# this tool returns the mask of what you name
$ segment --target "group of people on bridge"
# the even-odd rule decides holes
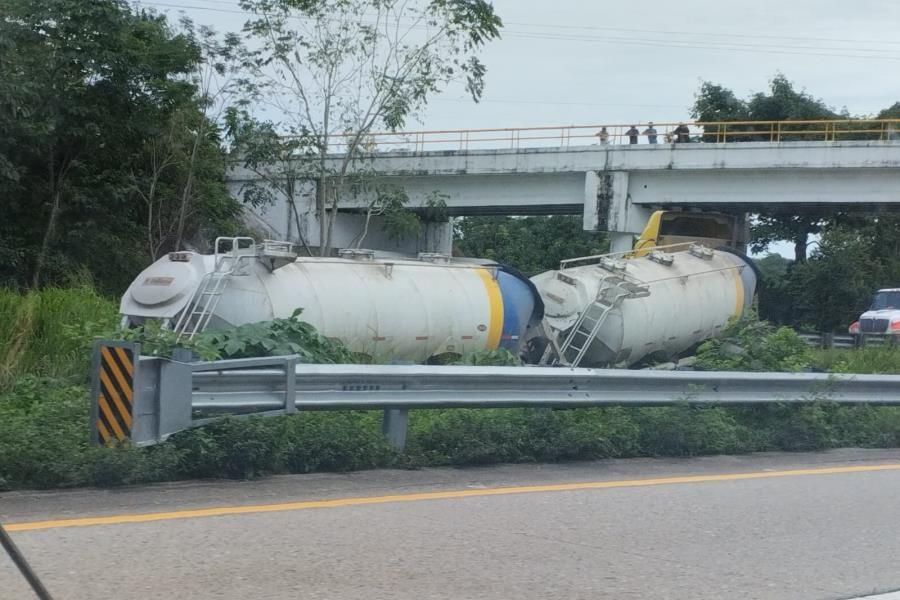
[[[658,134],[653,122],[648,122],[647,128],[641,133],[634,124],[623,134],[629,138],[629,145],[638,145],[640,135],[646,136],[649,144],[658,144]],[[691,141],[689,128],[681,122],[677,127],[670,132],[664,133],[666,143],[688,143]],[[598,138],[601,145],[608,145],[610,134],[605,126],[595,134]]]

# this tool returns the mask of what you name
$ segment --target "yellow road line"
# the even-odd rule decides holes
[[[784,477],[855,473],[900,470],[900,463],[881,464],[785,470],[640,479],[568,483],[427,492],[364,497],[353,497],[324,500],[313,500],[260,505],[228,506],[160,512],[12,523],[4,525],[8,531],[26,531],[67,527],[76,527],[130,523],[287,511],[317,508],[326,508],[447,499],[530,493],[623,488],[678,484],[745,480]]]

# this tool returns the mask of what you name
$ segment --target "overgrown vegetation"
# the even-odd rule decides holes
[[[460,255],[484,258],[510,265],[530,276],[558,267],[561,260],[582,256],[594,255],[608,251],[608,241],[605,234],[591,233],[583,231],[582,218],[567,215],[518,217],[510,216],[468,217],[457,220],[454,229],[454,251]]]
[[[618,408],[565,410],[533,410],[529,409],[413,411],[407,449],[401,456],[391,451],[380,431],[380,412],[302,412],[289,417],[230,420],[177,434],[165,443],[148,449],[124,445],[100,449],[89,445],[88,352],[91,336],[115,331],[116,306],[85,287],[63,290],[50,288],[26,294],[0,292],[0,320],[5,387],[0,388],[0,489],[93,485],[104,486],[200,477],[256,477],[268,474],[350,470],[390,466],[410,467],[643,456],[684,456],[776,450],[806,450],[844,446],[890,447],[900,444],[900,407],[841,407],[830,403],[824,390],[819,402],[803,406],[715,407]],[[698,368],[758,370],[818,368],[838,372],[900,372],[900,347],[873,347],[850,351],[811,351],[790,330],[774,328],[748,316],[730,326],[723,341],[708,342],[699,349]],[[202,336],[191,349],[210,358],[297,352],[310,362],[346,362],[358,359],[339,344],[322,337],[298,316]],[[175,345],[172,335],[150,326],[137,334],[146,352],[166,356]],[[506,351],[485,351],[454,359],[457,364],[514,365],[519,362]]]
[[[66,289],[50,288],[23,293],[0,288],[0,391],[24,375],[68,379],[83,379],[88,370],[90,363],[89,345],[92,337],[113,331],[118,320],[117,307],[113,302],[96,294],[90,287],[80,286]]]
[[[792,330],[786,327],[775,327],[764,321],[760,321],[754,312],[748,311],[726,328],[721,338],[708,340],[699,346],[697,353],[696,367],[704,370],[746,371],[797,371],[810,366],[810,350],[804,341]]]
[[[793,245],[793,260],[770,256],[758,261],[764,273],[760,299],[760,312],[763,317],[776,323],[809,330],[846,332],[848,327],[869,305],[876,289],[900,286],[900,217],[888,212],[869,213],[845,212],[838,208],[798,214],[756,214],[752,227],[750,245],[754,252],[764,252],[775,242],[788,241]],[[702,122],[810,120],[854,119],[847,109],[837,110],[807,91],[796,87],[785,75],[778,73],[772,78],[767,89],[742,99],[729,89],[711,82],[703,82],[695,97],[691,116]],[[837,139],[879,139],[879,133],[850,132],[838,135]],[[760,135],[739,135],[729,138],[729,142],[770,141],[768,133]],[[808,135],[792,134],[789,127],[781,131],[781,141],[812,140]],[[877,119],[897,118],[900,102],[878,113]],[[844,130],[867,125],[842,124]],[[741,131],[740,126],[731,126],[728,131]],[[715,135],[706,135],[706,141],[715,141]],[[754,129],[751,124],[742,130]]]
[[[76,273],[87,272],[100,290],[119,293],[149,260],[186,244],[202,246],[207,228],[223,235],[236,229],[241,206],[230,197],[224,183],[225,161],[218,128],[207,113],[213,100],[208,76],[220,65],[220,47],[204,28],[197,32],[188,22],[176,30],[163,16],[132,8],[125,0],[45,0],[6,0],[0,9],[0,170],[0,195],[3,199],[3,217],[0,221],[0,285],[18,286],[66,285]]]

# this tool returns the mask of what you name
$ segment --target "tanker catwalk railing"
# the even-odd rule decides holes
[[[209,423],[224,417],[273,416],[308,410],[384,410],[384,430],[394,447],[401,450],[405,442],[408,409],[459,408],[511,408],[522,407],[567,408],[602,406],[659,406],[679,403],[712,404],[802,403],[823,400],[849,404],[900,404],[900,375],[858,375],[846,374],[711,372],[531,367],[488,367],[420,365],[296,364],[297,356],[194,362],[141,357],[135,370],[133,416],[127,439],[139,444],[154,444],[181,430]]]
[[[393,132],[372,132],[364,136],[358,151],[371,154],[380,152],[401,151],[507,149],[584,146],[589,145],[631,145],[629,131],[633,125],[638,129],[637,139],[640,145],[647,145],[653,135],[657,146],[684,143],[775,142],[798,141],[845,141],[860,140],[883,141],[900,141],[900,119],[836,119],[830,120],[739,121],[703,122],[653,122],[654,134],[645,133],[649,121],[628,124],[564,125],[512,128],[495,128]],[[355,139],[355,133],[342,133],[328,135],[327,146],[330,152],[341,153],[347,150],[348,140]]]

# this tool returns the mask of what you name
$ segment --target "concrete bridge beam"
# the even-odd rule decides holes
[[[651,211],[657,207],[705,208],[741,213],[793,213],[837,210],[900,210],[900,141],[837,141],[833,142],[749,142],[716,144],[598,145],[581,147],[498,150],[375,153],[365,160],[365,167],[378,174],[382,182],[401,186],[407,191],[411,207],[422,206],[435,191],[445,196],[450,216],[493,214],[581,214],[585,231],[612,231],[614,246],[623,247],[641,230]],[[229,173],[229,183],[235,191],[256,179],[253,173],[237,167]],[[314,193],[304,194],[300,213],[313,216]],[[348,198],[341,208],[349,211],[365,203],[365,198]],[[347,229],[356,226],[354,218],[344,219]],[[372,237],[372,242],[390,247],[391,243]],[[275,219],[285,229],[285,219]],[[449,241],[437,245],[449,249]]]

